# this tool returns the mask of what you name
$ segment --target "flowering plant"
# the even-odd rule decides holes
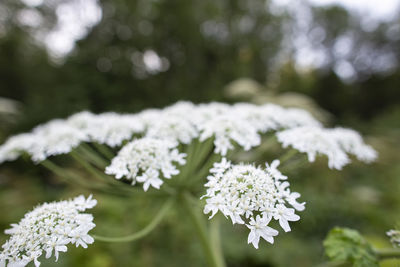
[[[89,112],[81,112],[63,120],[54,120],[37,127],[30,132],[10,137],[0,148],[0,163],[28,156],[35,162],[44,166],[70,182],[99,193],[126,195],[150,191],[166,198],[165,204],[151,223],[143,230],[128,236],[114,238],[93,235],[95,240],[114,242],[135,240],[144,236],[156,227],[173,205],[181,204],[193,222],[210,266],[225,266],[217,241],[209,239],[209,228],[193,203],[196,198],[200,198],[204,204],[203,212],[211,219],[219,212],[235,224],[244,225],[249,229],[248,241],[257,249],[261,238],[272,244],[279,231],[272,221],[276,220],[284,232],[292,231],[289,223],[300,220],[298,213],[305,209],[305,202],[299,202],[300,194],[291,190],[289,180],[277,167],[286,168],[290,162],[290,158],[296,157],[313,162],[318,154],[328,157],[328,167],[339,170],[351,162],[351,156],[368,163],[378,158],[375,150],[364,143],[361,136],[353,130],[342,128],[326,129],[306,111],[294,108],[284,108],[273,104],[257,105],[241,103],[232,105],[217,103],[195,105],[189,102],[179,102],[163,109],[151,109],[135,114],[106,113],[97,115]],[[0,263],[9,266],[23,266],[32,260],[38,267],[38,259],[44,250],[46,257],[66,251],[66,244],[73,243],[84,247],[94,241],[88,233],[94,227],[92,215],[79,213],[87,208],[91,208],[96,204],[95,200],[81,196],[72,200],[45,204],[28,213],[20,223],[6,232],[12,236],[4,245],[0,257]],[[281,143],[284,151],[280,157],[262,166],[239,161],[231,151],[249,150],[269,141]],[[91,174],[91,178],[86,178],[55,163],[52,156],[68,154]]]

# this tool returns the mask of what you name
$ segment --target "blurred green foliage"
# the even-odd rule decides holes
[[[277,64],[277,57],[288,40],[284,25],[294,21],[289,13],[272,13],[267,1],[206,0],[202,1],[174,0],[101,0],[103,18],[63,61],[56,63],[32,37],[32,29],[18,24],[16,17],[18,11],[27,7],[20,1],[7,0],[0,2],[0,8],[8,14],[0,20],[0,95],[23,103],[20,116],[13,119],[14,123],[1,123],[0,138],[16,132],[27,130],[44,121],[86,109],[96,112],[112,111],[133,112],[149,107],[161,107],[179,100],[188,100],[196,102],[233,101],[222,89],[231,82],[244,76],[259,84],[258,93],[270,99],[288,92],[294,92],[306,95],[329,114],[326,124],[338,124],[355,128],[368,136],[367,141],[377,149],[380,155],[377,163],[367,166],[355,162],[340,172],[328,169],[324,157],[314,163],[286,171],[294,191],[300,192],[308,208],[301,214],[302,220],[293,224],[293,231],[279,236],[273,245],[263,244],[258,251],[246,244],[246,229],[234,226],[222,219],[223,248],[229,266],[315,266],[328,260],[324,255],[322,241],[333,226],[351,227],[360,231],[375,245],[390,246],[384,233],[399,221],[400,199],[400,155],[400,68],[382,72],[363,66],[357,69],[357,77],[350,82],[341,80],[333,70],[338,59],[333,52],[335,41],[344,34],[351,33],[356,42],[350,53],[353,64],[361,61],[363,48],[368,45],[367,58],[390,50],[394,58],[400,59],[399,39],[386,34],[394,24],[399,25],[399,19],[381,24],[372,31],[364,31],[359,20],[340,7],[312,8],[312,29],[322,28],[325,34],[324,39],[315,41],[328,52],[329,61],[323,68],[298,70],[293,55],[284,64]],[[184,213],[178,210],[170,214],[162,225],[145,239],[132,243],[110,244],[96,242],[86,250],[71,248],[66,255],[61,255],[58,266],[204,266],[205,262],[201,250]],[[28,162],[18,161],[0,166],[0,229],[6,229],[10,223],[16,222],[37,203],[65,198],[81,193],[90,194],[83,189],[64,184],[43,169]],[[96,231],[110,235],[123,235],[145,227],[160,206],[157,200],[137,196],[127,199],[96,195],[99,203],[95,210]],[[157,73],[149,73],[135,60],[147,50],[156,51],[159,56],[168,59],[168,70]],[[35,8],[43,17],[42,29],[51,29],[56,20],[55,6],[42,5]],[[256,151],[247,158],[263,162],[272,160],[268,151]],[[246,30],[241,29],[243,21],[250,20],[253,26]],[[43,266],[54,266],[54,261],[43,261]],[[397,266],[400,262],[392,261],[384,266]],[[7,238],[0,233],[1,244]]]
[[[379,266],[378,262],[378,258],[372,248],[364,238],[355,230],[344,228],[334,227],[329,233],[324,243],[326,253],[331,260],[337,262],[349,262],[358,267],[368,267]]]

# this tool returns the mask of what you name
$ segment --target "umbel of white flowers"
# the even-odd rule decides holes
[[[123,146],[105,170],[106,174],[114,175],[116,179],[126,179],[133,185],[140,182],[146,192],[150,187],[159,189],[165,181],[180,173],[178,166],[187,164],[186,154],[179,151],[182,145],[188,146],[195,140],[201,144],[207,140],[212,140],[214,153],[226,157],[228,151],[240,147],[246,151],[261,144],[261,137],[266,134],[275,134],[277,140],[284,148],[289,147],[307,154],[309,162],[313,162],[318,154],[327,156],[329,168],[340,169],[351,161],[349,155],[353,155],[361,161],[370,162],[376,159],[377,153],[373,148],[365,144],[361,136],[351,129],[340,128],[326,129],[306,111],[294,108],[285,108],[272,104],[256,105],[242,103],[231,105],[221,103],[195,104],[188,102],[179,102],[163,109],[148,109],[136,114],[105,113],[97,115],[85,111],[74,115],[64,120],[54,120],[37,127],[31,132],[10,137],[0,148],[0,162],[14,160],[23,154],[29,154],[34,162],[40,162],[51,156],[68,153],[83,143],[91,142],[112,147]],[[295,202],[300,194],[290,192],[286,178],[277,169],[279,162],[275,161],[264,169],[250,165],[243,164],[235,165],[225,159],[214,165],[208,178],[206,200],[205,213],[212,212],[211,218],[218,210],[231,219],[233,223],[244,224],[250,229],[249,242],[257,247],[260,236],[271,243],[278,232],[268,226],[270,219],[278,220],[285,232],[290,230],[288,222],[298,220],[299,216],[293,212],[303,210],[305,205]]]
[[[118,179],[125,177],[129,180],[131,180],[133,185],[137,182],[141,182],[145,191],[147,191],[150,185],[155,188],[159,189],[163,182],[160,178],[161,174],[165,178],[169,179],[174,175],[180,173],[173,163],[177,163],[181,165],[185,164],[185,153],[179,153],[176,148],[176,144],[168,140],[162,140],[148,137],[144,137],[133,141],[124,146],[118,154],[112,161],[111,165],[106,168],[105,173],[114,175]]]
[[[71,200],[49,203],[45,203],[37,207],[32,211],[28,212],[18,224],[11,224],[12,228],[5,231],[5,233],[11,235],[10,239],[2,246],[3,250],[0,253],[0,266],[24,266],[33,261],[36,267],[40,265],[38,258],[43,254],[49,259],[53,254],[58,261],[59,252],[66,252],[68,243],[70,243],[87,248],[87,244],[92,244],[95,240],[87,233],[95,227],[92,214],[82,213],[87,209],[93,208],[98,203],[90,196],[86,199],[81,195]]]
[[[272,219],[278,220],[280,225],[285,232],[291,231],[288,221],[296,221],[301,218],[295,214],[295,209],[299,211],[304,210],[305,203],[298,203],[296,200],[301,194],[289,191],[289,183],[286,181],[287,177],[281,174],[277,168],[280,165],[278,160],[273,161],[271,165],[266,164],[265,170],[251,165],[235,165],[223,158],[220,163],[215,163],[211,171],[212,175],[208,176],[208,182],[204,185],[208,187],[206,195],[202,196],[206,199],[206,204],[204,209],[204,213],[211,213],[210,219],[219,211],[232,220],[232,223],[245,224],[250,230],[248,238],[248,243],[252,243],[256,249],[261,237],[272,244],[274,241],[274,236],[278,235],[278,231],[268,226]],[[295,208],[287,208],[288,204]]]

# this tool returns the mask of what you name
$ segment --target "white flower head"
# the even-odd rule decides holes
[[[282,119],[276,118],[276,119],[279,123],[282,129],[283,128],[290,128],[303,126],[320,127],[321,127],[321,123],[314,118],[308,111],[302,109],[296,108],[286,108],[288,109],[284,109],[283,114],[279,115],[283,118]],[[280,113],[276,113],[274,114],[278,114]]]
[[[289,129],[276,133],[279,142],[285,147],[291,146],[301,152],[307,153],[309,161],[314,162],[317,154],[322,154],[328,156],[328,164],[330,168],[340,169],[351,161],[350,160],[345,152],[336,140],[332,135],[330,130],[318,127],[306,126]]]
[[[46,159],[47,157],[57,155],[70,153],[69,152],[73,149],[78,146],[82,141],[88,141],[86,135],[79,130],[69,125],[63,120],[53,120],[46,123],[35,128],[32,132],[33,138],[35,138],[35,143],[32,147],[28,152],[32,155],[32,160],[36,161],[41,161]]]
[[[12,161],[16,159],[20,156],[25,152],[29,153],[32,149],[35,144],[36,140],[34,136],[34,135],[26,133],[22,134],[20,134],[10,137],[4,144],[0,146],[0,163],[7,161]]]
[[[252,125],[258,132],[265,133],[265,132],[277,129],[279,125],[276,119],[277,108],[280,111],[284,109],[280,107],[275,105],[270,104],[262,106],[259,106],[247,103],[238,103],[233,106],[234,112],[237,116],[240,116],[240,119],[246,121]]]
[[[346,153],[354,155],[360,160],[366,162],[373,162],[377,157],[377,153],[372,147],[364,143],[361,136],[355,131],[350,129],[340,128],[329,129],[310,126],[303,126],[290,129],[279,132],[277,134],[278,141],[282,143],[283,147],[291,146],[301,152],[307,153],[309,161],[313,162],[317,154],[325,154],[328,158],[328,164],[330,168],[340,169],[351,161]]]
[[[125,178],[132,181],[132,185],[138,182],[143,183],[144,190],[147,191],[150,186],[159,189],[163,181],[161,177],[169,179],[173,176],[179,174],[179,170],[175,167],[176,163],[183,166],[186,162],[184,158],[187,154],[181,153],[176,148],[176,144],[167,140],[158,139],[147,137],[134,140],[122,147],[117,156],[112,160],[111,165],[107,167],[105,172],[108,174],[113,175],[118,179]]]
[[[86,200],[82,195],[74,199],[57,202],[45,203],[28,212],[18,224],[11,224],[12,228],[5,231],[5,233],[11,235],[10,239],[2,246],[3,250],[0,253],[0,263],[7,266],[24,266],[33,261],[36,267],[40,265],[39,258],[43,253],[47,259],[54,254],[57,262],[59,256],[59,252],[66,252],[68,243],[70,243],[87,248],[87,244],[91,244],[95,240],[87,233],[95,227],[92,215],[87,213],[81,213],[87,209],[93,208],[98,203],[90,195]]]
[[[130,140],[133,134],[144,132],[144,125],[136,115],[127,115],[110,112],[97,115],[87,112],[82,112],[71,116],[68,120],[69,124],[77,128],[89,138],[92,141],[112,147],[120,146],[124,140]]]
[[[231,140],[235,141],[237,144],[244,148],[244,150],[249,150],[253,147],[260,145],[261,141],[260,135],[257,132],[257,128],[250,123],[244,120],[240,120],[240,115],[231,114],[227,114],[221,115],[214,117],[209,120],[198,126],[201,132],[200,141],[203,141],[211,137],[214,137],[215,153],[220,154],[224,157],[227,153],[227,151],[233,149],[234,147]]]
[[[147,137],[150,137],[169,140],[173,142],[179,142],[185,144],[190,144],[193,139],[198,137],[199,133],[195,125],[191,121],[190,119],[184,116],[180,116],[169,114],[164,114],[159,116],[157,120],[153,121],[153,123],[149,125],[146,134]]]
[[[31,155],[32,160],[37,162],[44,160],[48,157],[55,155],[66,154],[76,147],[83,141],[87,141],[86,136],[79,130],[67,124],[62,120],[52,120],[42,125],[37,126],[31,133],[21,134],[12,137],[7,140],[7,142],[0,147],[0,162],[8,160],[14,160],[20,156],[20,155],[25,152]]]
[[[215,163],[211,171],[211,175],[207,176],[208,182],[204,185],[208,188],[206,193],[202,198],[206,198],[206,204],[204,208],[205,215],[211,212],[210,220],[219,210],[226,217],[230,218],[232,223],[245,224],[251,231],[249,235],[248,242],[253,244],[257,249],[260,237],[273,244],[273,237],[277,235],[278,231],[268,226],[272,218],[278,221],[285,232],[290,231],[289,221],[296,221],[301,218],[295,214],[295,210],[303,211],[305,203],[299,203],[295,200],[301,195],[295,192],[292,193],[288,188],[289,184],[287,181],[281,182],[281,180],[287,179],[277,169],[280,161],[274,161],[269,167],[268,163],[266,170],[250,165],[234,165],[225,159],[219,163]],[[294,208],[286,207],[290,205]]]
[[[357,157],[358,160],[368,163],[372,162],[376,160],[378,155],[376,151],[370,146],[365,144],[360,134],[354,130],[338,127],[333,129],[332,129],[331,133],[333,137],[337,141],[344,151],[353,155]]]

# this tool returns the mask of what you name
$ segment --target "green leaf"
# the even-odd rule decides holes
[[[327,237],[324,241],[325,253],[329,257],[331,261],[344,262],[351,263],[355,267],[379,267],[377,256],[369,243],[360,235],[358,231],[346,228],[334,227],[329,233]]]

